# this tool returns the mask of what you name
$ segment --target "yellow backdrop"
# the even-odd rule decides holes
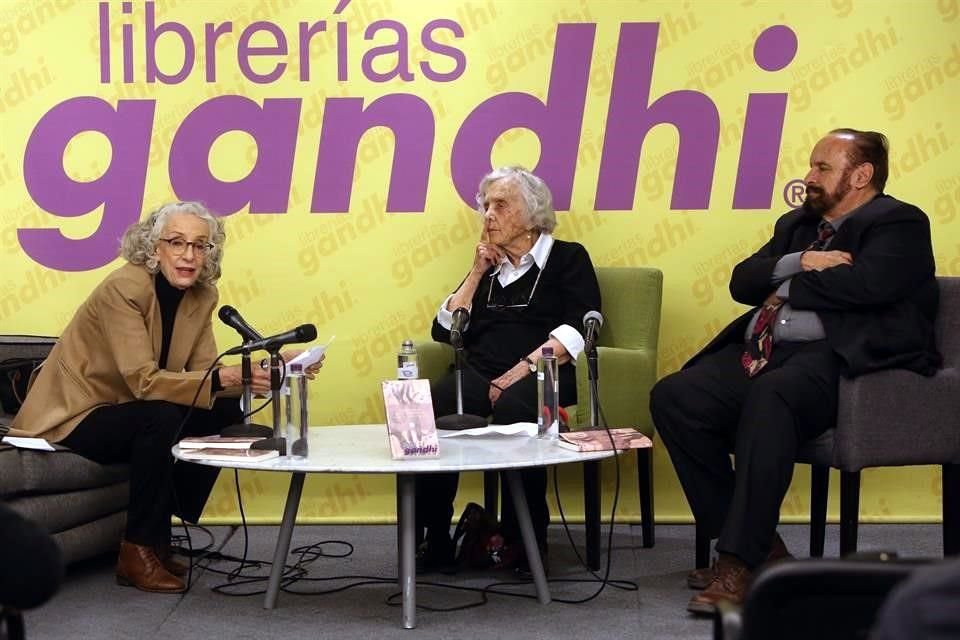
[[[428,339],[430,320],[441,298],[457,284],[468,268],[480,222],[460,194],[472,193],[473,184],[456,180],[451,158],[470,156],[470,139],[456,140],[476,107],[486,99],[514,91],[544,102],[551,84],[574,83],[573,62],[554,70],[558,25],[590,25],[592,44],[579,30],[580,51],[587,51],[582,130],[567,128],[560,137],[575,144],[570,203],[559,214],[558,237],[583,242],[597,265],[652,265],[665,272],[660,364],[661,376],[675,370],[741,309],[725,290],[731,266],[764,242],[776,217],[795,204],[795,181],[803,177],[812,145],[826,130],[841,126],[884,131],[891,141],[890,193],[922,207],[931,218],[940,275],[960,275],[960,152],[957,150],[956,104],[960,101],[960,7],[957,1],[820,0],[805,3],[751,0],[476,0],[407,2],[398,0],[158,0],[157,2],[9,1],[0,4],[0,332],[58,335],[89,290],[119,263],[100,257],[88,240],[111,221],[141,214],[171,198],[203,195],[192,192],[196,176],[174,177],[168,164],[175,141],[186,145],[183,158],[208,152],[209,172],[229,190],[255,168],[260,156],[272,165],[291,164],[289,188],[272,182],[257,189],[288,194],[251,212],[249,191],[229,213],[221,303],[235,305],[265,335],[308,321],[317,325],[321,341],[336,333],[323,371],[311,388],[312,413],[317,424],[377,423],[384,418],[378,380],[394,375],[396,351],[404,338]],[[658,23],[649,101],[686,89],[715,104],[721,128],[708,206],[689,209],[672,206],[678,131],[673,126],[654,126],[643,142],[632,206],[598,207],[598,181],[614,166],[601,166],[620,36],[630,23]],[[332,98],[361,98],[365,108],[380,97],[413,96],[434,127],[424,207],[387,212],[393,175],[415,185],[417,162],[394,163],[394,136],[389,127],[371,127],[359,141],[352,187],[330,186],[315,175],[344,169],[330,141],[343,121],[323,118]],[[732,208],[750,96],[788,94],[770,204]],[[334,521],[386,522],[394,516],[394,487],[391,478],[350,476],[309,477],[300,519]],[[865,519],[936,520],[940,511],[940,471],[932,468],[868,471],[864,475],[861,511]],[[296,121],[279,118],[265,128],[295,131],[296,148],[258,149],[257,137],[229,130],[206,146],[197,141],[212,115],[190,129],[189,116],[210,100],[241,95],[257,106],[270,99],[296,100]],[[146,127],[123,129],[123,135],[85,130],[81,116],[58,116],[57,105],[83,96],[97,99],[116,110],[119,101],[154,106]],[[252,522],[279,521],[287,478],[280,474],[241,474],[246,512]],[[549,163],[540,146],[555,148],[525,127],[511,127],[495,140],[487,165]],[[657,516],[662,522],[690,519],[665,450],[655,451]],[[754,59],[754,43],[769,26],[785,25],[797,36],[797,53],[779,70],[763,70]],[[211,522],[237,520],[238,513],[231,478],[221,478],[205,517]],[[808,514],[808,470],[800,468],[783,508],[785,520]],[[624,470],[623,518],[638,518],[635,472],[632,459]],[[568,513],[581,513],[576,470],[563,470],[564,498]],[[37,249],[36,238],[18,229],[60,229],[62,248]],[[311,212],[315,200],[350,193],[349,207]],[[150,147],[139,163],[124,149],[141,133]],[[58,150],[53,126],[80,126]],[[155,42],[152,79],[146,53],[148,12]],[[232,331],[217,322],[216,333],[222,347],[237,341]],[[477,497],[478,478],[466,478],[460,500]],[[182,40],[172,23],[193,39],[189,73]],[[108,194],[98,180],[122,165]],[[116,193],[142,198],[142,209],[114,199]],[[62,163],[65,187],[45,176]],[[650,59],[624,60],[624,73]],[[643,110],[647,105],[620,102],[620,108]],[[309,46],[303,51],[303,29],[310,28]],[[134,179],[139,170],[146,182],[141,190]]]

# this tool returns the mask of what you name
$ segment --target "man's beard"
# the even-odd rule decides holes
[[[802,206],[803,210],[810,215],[821,216],[833,209],[850,191],[849,177],[852,172],[852,168],[848,168],[843,172],[836,188],[833,192],[829,193],[819,187],[806,186],[806,197]]]

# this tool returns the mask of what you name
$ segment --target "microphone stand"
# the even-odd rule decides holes
[[[280,422],[281,418],[280,391],[281,387],[281,368],[279,354],[280,345],[269,350],[270,356],[271,388],[271,406],[273,414],[273,422],[272,437],[257,441],[251,445],[251,449],[259,449],[278,450],[283,457],[287,454],[286,440],[281,434],[283,433]]]
[[[487,426],[486,418],[471,414],[464,414],[463,409],[462,384],[463,366],[463,350],[462,339],[455,346],[455,372],[456,394],[457,413],[444,416],[436,419],[436,428],[444,430],[462,430]]]
[[[601,518],[600,513],[601,491],[601,468],[598,461],[584,462],[585,529],[587,558],[587,565],[594,571],[599,570],[600,566],[599,544],[601,535]],[[598,356],[595,340],[587,352],[588,376],[590,396],[590,419],[589,428],[596,429],[600,427],[599,420]]]
[[[220,435],[226,437],[269,437],[273,435],[273,431],[269,427],[251,422],[251,416],[253,397],[251,384],[252,380],[252,373],[250,352],[245,350],[241,353],[241,369],[243,390],[242,401],[244,416],[242,423],[227,426],[220,431]]]
[[[595,342],[587,352],[588,376],[590,395],[590,428],[599,428],[599,400],[598,396],[599,392],[598,385],[599,376],[598,367],[598,356]]]

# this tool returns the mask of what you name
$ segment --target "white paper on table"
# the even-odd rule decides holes
[[[9,444],[17,448],[28,449],[47,451],[55,451],[54,447],[44,439],[40,438],[19,437],[7,436],[2,439],[3,443]]]
[[[483,427],[453,431],[439,431],[439,437],[446,438],[464,436],[502,435],[513,436],[519,436],[519,435],[531,437],[536,436],[538,432],[538,427],[536,423],[528,422],[519,422],[507,425],[490,425]]]

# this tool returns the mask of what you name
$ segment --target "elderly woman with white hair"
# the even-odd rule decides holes
[[[552,233],[557,223],[549,189],[543,180],[521,167],[507,167],[495,170],[482,179],[477,197],[478,209],[483,218],[483,229],[468,273],[456,290],[442,303],[432,326],[432,337],[436,341],[449,343],[453,312],[463,307],[471,313],[462,338],[469,365],[463,375],[463,411],[492,418],[494,424],[507,424],[520,421],[537,421],[536,365],[544,347],[551,347],[559,362],[559,399],[561,406],[577,403],[574,364],[584,347],[582,319],[587,311],[600,309],[600,290],[591,260],[583,245],[554,239]],[[418,551],[418,568],[422,571],[445,568],[453,564],[454,550],[449,531],[458,481],[458,474],[431,474],[417,477],[417,534],[423,540]],[[546,501],[546,468],[533,468],[522,471],[523,486],[541,553],[545,558],[549,514]],[[505,482],[503,493],[502,526],[504,548],[498,555],[500,566],[524,566],[525,558],[513,501]],[[432,387],[434,410],[438,416],[456,412],[455,378],[452,371]]]
[[[185,567],[170,557],[170,518],[175,511],[186,520],[197,521],[216,478],[216,469],[174,462],[169,450],[178,436],[211,434],[242,419],[237,399],[219,399],[217,394],[237,395],[242,382],[240,366],[222,366],[205,375],[218,353],[210,319],[219,298],[214,284],[220,276],[225,235],[222,221],[197,202],[175,202],[161,207],[127,230],[121,243],[125,264],[106,276],[76,312],[44,364],[12,426],[12,434],[45,438],[99,463],[129,462],[131,466],[130,494],[125,535],[121,544],[116,573],[118,583],[153,592],[183,592]],[[269,373],[255,367],[252,384],[254,392],[269,391]]]

